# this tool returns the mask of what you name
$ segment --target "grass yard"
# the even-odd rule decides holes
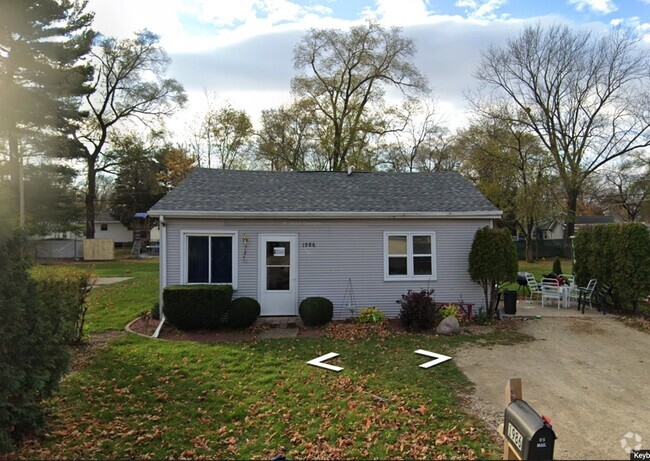
[[[501,330],[485,335],[466,335],[449,338],[436,337],[429,334],[407,334],[353,341],[318,338],[259,340],[239,343],[209,344],[155,340],[125,334],[96,352],[86,366],[66,377],[56,397],[49,402],[50,418],[44,436],[28,441],[11,457],[34,458],[148,458],[269,459],[279,452],[296,459],[494,458],[500,458],[502,445],[489,437],[493,430],[466,413],[459,397],[472,389],[470,384],[452,360],[426,370],[417,367],[428,359],[412,352],[419,348],[453,356],[461,345],[474,342],[484,346],[527,339],[513,330]],[[133,276],[135,280],[92,289],[87,324],[91,336],[109,330],[121,330],[127,322],[151,307],[157,296],[157,260],[92,264],[93,274],[105,276]],[[309,366],[305,362],[330,351],[341,355],[329,362],[345,368],[340,374]]]

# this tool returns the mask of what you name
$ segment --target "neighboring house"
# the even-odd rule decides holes
[[[104,210],[95,218],[95,239],[112,239],[117,244],[129,244],[133,243],[133,231],[129,229],[118,220],[112,217],[109,210]]]
[[[555,219],[548,219],[540,222],[538,226],[533,231],[532,237],[535,239],[539,237],[536,233],[541,232],[539,238],[545,240],[563,240],[565,223],[561,220]],[[605,224],[614,223],[615,219],[610,216],[576,216],[575,231],[576,231],[582,227],[600,224]]]
[[[160,289],[168,285],[202,283],[229,284],[234,288],[234,297],[251,296],[260,302],[263,316],[297,316],[300,301],[309,296],[324,296],[334,303],[335,318],[349,317],[350,312],[343,307],[354,299],[357,308],[374,305],[391,317],[399,315],[398,299],[409,290],[434,289],[435,300],[483,304],[482,290],[468,276],[468,256],[476,230],[492,224],[502,214],[472,184],[457,173],[379,173],[235,171],[197,168],[178,186],[152,207],[148,215],[160,219]]]

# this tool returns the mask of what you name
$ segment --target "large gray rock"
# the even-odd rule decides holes
[[[460,326],[459,322],[457,318],[453,316],[449,316],[441,321],[436,329],[436,333],[440,335],[448,336],[460,333]]]

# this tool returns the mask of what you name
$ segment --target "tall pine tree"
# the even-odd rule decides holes
[[[90,52],[95,34],[90,28],[93,14],[85,12],[86,2],[74,0],[1,0],[0,14],[0,137],[8,156],[12,209],[17,212],[22,158],[28,155],[68,156],[78,143],[72,141],[73,123],[82,118],[79,109],[81,97],[91,90],[88,84],[94,71],[89,64],[83,62],[83,57]]]

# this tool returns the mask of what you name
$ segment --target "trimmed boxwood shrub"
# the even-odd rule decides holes
[[[193,329],[206,328],[210,329],[217,328],[224,313],[231,305],[233,290],[230,285],[178,285],[166,287],[163,292],[163,312],[168,321],[179,328],[189,330]]]
[[[333,304],[329,299],[322,297],[308,297],[301,302],[299,308],[299,314],[305,326],[315,326],[324,325],[333,319]]]
[[[244,297],[233,300],[230,308],[228,318],[228,326],[232,328],[245,328],[251,326],[259,316],[261,312],[261,307],[257,300],[249,297]]]

